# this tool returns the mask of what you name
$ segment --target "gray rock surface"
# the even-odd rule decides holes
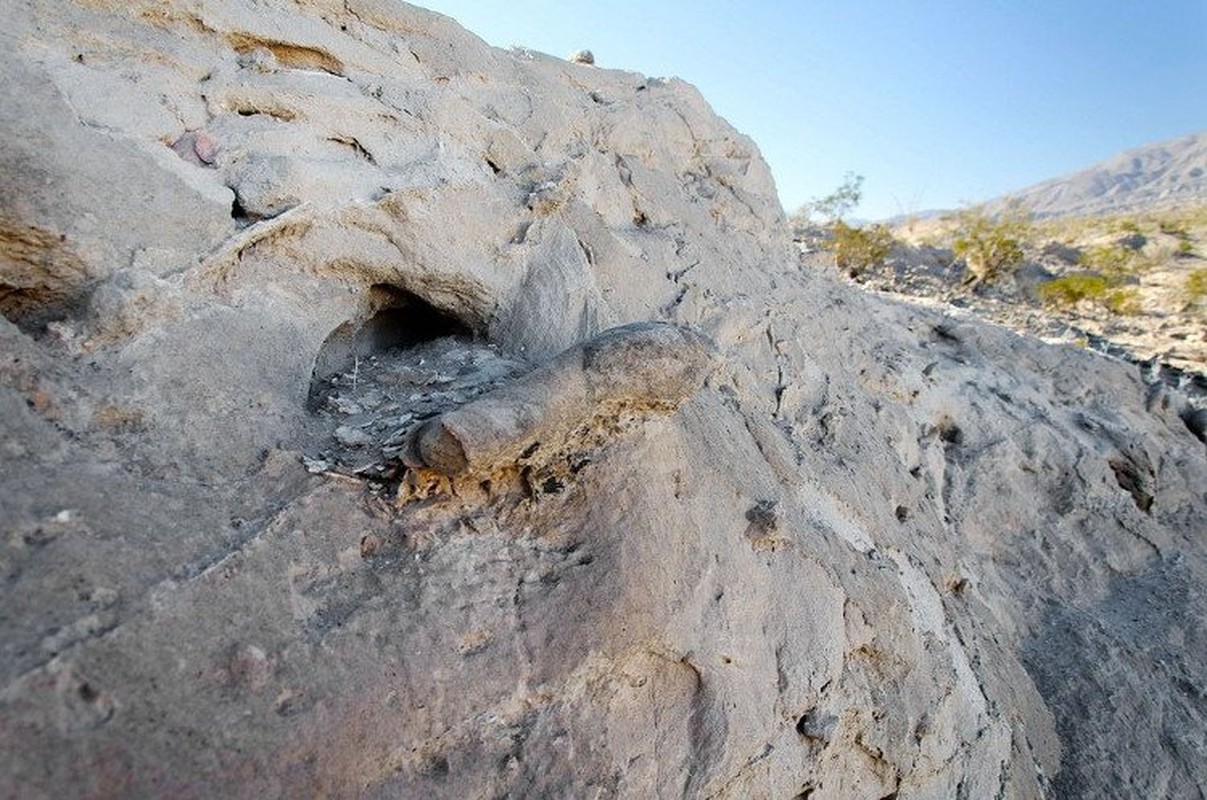
[[[541,463],[571,448],[585,447],[601,428],[613,434],[620,418],[672,412],[698,390],[712,369],[711,344],[692,330],[659,323],[637,323],[612,329],[566,351],[545,365],[497,389],[446,412],[416,429],[413,445],[413,466],[435,470],[451,478],[480,472],[489,475],[497,468]]]
[[[19,797],[998,797],[1201,796],[1207,783],[1204,519],[1207,453],[1172,389],[1147,386],[1133,366],[862,294],[828,274],[800,270],[770,175],[753,144],[715,116],[690,85],[488,47],[444,17],[384,0],[23,1],[5,3],[0,288],[0,795]],[[490,475],[451,476],[413,460],[415,438],[526,393],[546,392],[547,415],[489,452]],[[559,389],[592,376],[589,354],[620,325],[684,337],[608,360],[606,392]],[[529,435],[546,424],[573,444],[548,463],[526,463]],[[600,397],[647,405],[659,413],[595,414]]]

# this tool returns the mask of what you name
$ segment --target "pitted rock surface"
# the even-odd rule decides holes
[[[1176,387],[1150,382],[1132,365],[864,294],[825,270],[801,269],[769,172],[753,143],[718,118],[690,85],[523,51],[495,51],[442,16],[383,0],[17,1],[5,4],[0,116],[0,795],[18,797],[750,797],[879,798],[1200,797],[1206,789],[1207,451]],[[420,431],[523,392],[545,393],[545,415],[463,472],[434,470],[411,450]],[[622,361],[591,391],[557,389],[598,374],[560,367],[624,326],[656,324],[709,342],[706,370],[685,343],[682,359]],[[561,442],[548,462],[527,436]]]

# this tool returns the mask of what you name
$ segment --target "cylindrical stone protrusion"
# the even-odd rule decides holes
[[[425,423],[414,440],[417,459],[427,467],[450,476],[488,469],[526,459],[539,450],[551,452],[576,428],[602,415],[619,413],[623,409],[669,412],[698,390],[715,366],[715,348],[707,338],[693,330],[672,324],[646,322],[616,327],[565,351],[545,365],[458,408]]]

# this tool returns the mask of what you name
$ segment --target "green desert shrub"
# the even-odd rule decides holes
[[[1014,209],[996,216],[990,216],[983,209],[976,208],[963,211],[957,216],[953,245],[953,251],[956,257],[964,261],[968,275],[965,282],[977,284],[991,283],[1019,266],[1024,258],[1024,247],[1032,232],[1030,214],[1020,209]]]
[[[1135,250],[1120,245],[1114,244],[1093,247],[1083,252],[1079,259],[1080,265],[1088,270],[1096,271],[1111,276],[1120,276],[1128,274],[1134,271],[1137,255]]]
[[[1039,297],[1046,304],[1058,307],[1070,307],[1085,300],[1101,300],[1111,288],[1109,280],[1100,275],[1089,273],[1073,273],[1040,284],[1036,290]]]
[[[840,220],[832,226],[832,237],[827,246],[834,254],[837,266],[851,276],[856,277],[871,267],[883,262],[890,255],[895,244],[895,240],[888,228],[880,223],[863,228],[848,225]]]
[[[1084,301],[1093,302],[1115,314],[1131,316],[1141,312],[1139,293],[1136,289],[1118,286],[1116,281],[1102,275],[1086,272],[1070,274],[1041,284],[1036,290],[1041,300],[1046,304],[1055,308],[1071,308]]]
[[[1114,232],[1129,235],[1135,235],[1142,234],[1142,230],[1138,220],[1128,217],[1120,217],[1114,219],[1108,228]]]
[[[791,221],[795,226],[804,227],[814,224],[819,220],[824,225],[832,225],[840,221],[861,202],[864,177],[848,171],[844,176],[843,183],[828,195],[820,198],[815,198],[803,204],[791,217]]]
[[[1163,234],[1175,237],[1184,241],[1189,240],[1190,234],[1188,219],[1184,218],[1168,217],[1164,217],[1158,220],[1158,230]]]
[[[1188,276],[1186,280],[1186,291],[1188,299],[1192,303],[1198,303],[1207,298],[1207,268],[1200,268],[1192,271]]]
[[[1108,292],[1102,301],[1102,305],[1109,311],[1115,314],[1125,316],[1136,316],[1142,313],[1139,291],[1134,288],[1117,288]]]
[[[832,234],[835,227],[843,224],[843,218],[859,204],[862,194],[863,176],[847,172],[841,185],[829,194],[823,197],[813,199],[800,206],[788,219],[795,241],[806,243],[812,250],[817,244],[823,244]]]

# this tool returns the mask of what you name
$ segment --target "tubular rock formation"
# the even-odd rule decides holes
[[[486,45],[444,17],[389,0],[4,0],[0,121],[0,796],[27,798],[503,797],[876,798],[1202,797],[1207,788],[1206,448],[1190,401],[1124,363],[861,293],[825,270],[802,269],[762,157],[687,84]]]

